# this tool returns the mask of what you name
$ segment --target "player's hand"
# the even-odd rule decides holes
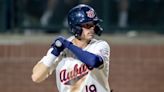
[[[59,40],[58,38],[56,39],[55,39],[53,43],[52,42],[51,46],[53,49],[51,53],[56,56],[59,56],[60,54],[65,48]]]
[[[61,36],[60,36],[56,39],[55,43],[57,47],[62,47],[66,48],[71,44],[73,43],[69,41],[68,40]]]

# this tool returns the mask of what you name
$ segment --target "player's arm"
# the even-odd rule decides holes
[[[54,42],[52,45],[52,48],[49,49],[46,55],[46,56],[43,57],[34,67],[32,71],[32,76],[31,76],[33,81],[37,83],[41,82],[47,78],[51,73],[52,71],[51,72],[51,67],[53,67],[55,61],[60,54],[60,52],[62,52],[64,48],[61,47],[59,48],[54,45]]]
[[[69,47],[66,47],[73,52],[78,58],[80,60],[84,63],[90,66],[90,67],[97,68],[103,64],[103,59],[98,55],[91,53],[87,51],[85,51],[82,49],[72,44],[70,44]]]
[[[90,51],[90,52],[99,56],[103,59],[103,64],[100,66],[98,67],[101,68],[104,66],[110,65],[109,64],[110,52],[110,48],[108,43],[105,41],[98,41],[100,42],[96,43],[96,47],[95,45],[94,50]]]
[[[79,60],[80,60],[84,63],[91,67],[96,68],[97,68],[103,64],[103,60],[101,56],[91,53],[87,51],[85,51],[82,49],[74,45],[70,42],[65,39],[66,38],[60,37],[58,39],[62,44],[62,46],[63,44],[65,48],[67,48],[75,54]]]
[[[41,62],[42,63],[37,63],[34,67],[32,73],[32,77],[31,75],[33,82],[39,83],[46,79],[49,75],[50,70],[46,65]]]
[[[47,55],[42,58],[34,67],[32,71],[32,80],[37,83],[38,83],[44,80],[49,76],[50,72],[50,67],[52,66],[52,62],[57,58],[52,54],[51,53],[53,49],[54,48],[50,48],[47,53]]]

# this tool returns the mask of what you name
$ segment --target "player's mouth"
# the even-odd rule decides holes
[[[94,36],[94,34],[92,33],[87,34],[90,36]]]

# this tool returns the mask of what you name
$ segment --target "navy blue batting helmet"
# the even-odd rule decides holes
[[[75,37],[80,37],[82,32],[82,30],[81,25],[88,22],[92,22],[96,25],[95,28],[95,33],[100,36],[102,32],[102,28],[100,27],[99,22],[103,21],[102,20],[98,18],[94,9],[88,5],[84,4],[80,4],[76,6],[71,9],[68,14],[68,24],[71,30],[71,34],[72,32],[74,36],[75,34]]]

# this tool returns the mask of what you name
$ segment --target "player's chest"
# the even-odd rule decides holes
[[[68,58],[69,57],[62,59],[58,65],[57,68],[58,73],[57,74],[59,77],[61,82],[65,84],[72,83],[76,82],[77,81],[83,77],[83,76],[87,75],[90,71],[92,69],[89,69],[87,65],[76,59],[70,57]]]

